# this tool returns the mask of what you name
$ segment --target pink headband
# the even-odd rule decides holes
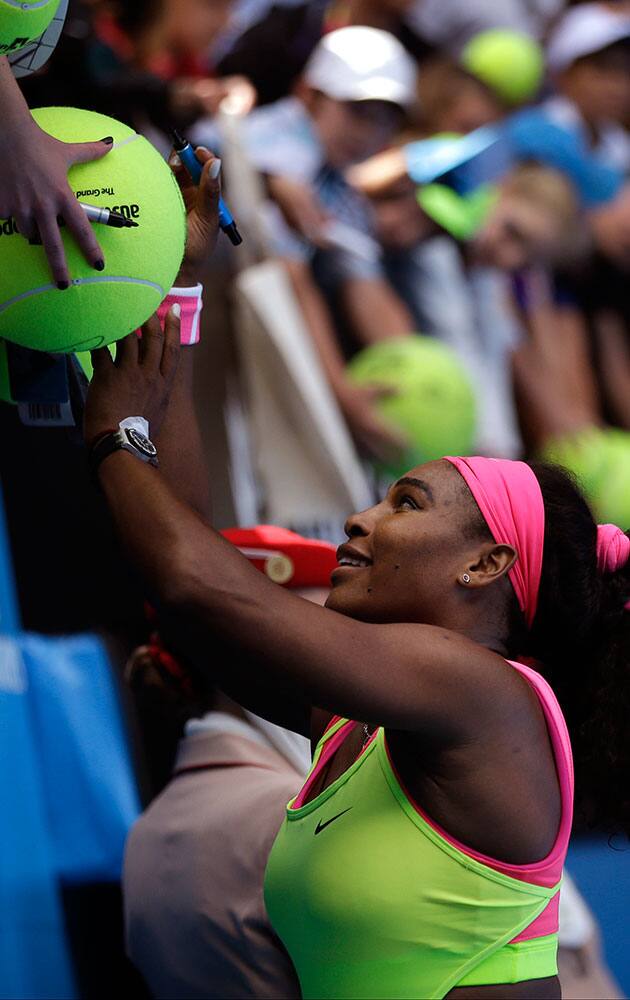
[[[457,469],[466,482],[496,542],[511,545],[517,553],[517,560],[509,572],[509,577],[528,625],[531,627],[536,613],[543,558],[545,515],[543,499],[538,481],[532,470],[524,462],[478,457],[446,457]]]
[[[612,524],[600,524],[597,531],[597,551],[598,571],[603,574],[610,574],[622,568],[630,559],[630,540],[620,528]]]

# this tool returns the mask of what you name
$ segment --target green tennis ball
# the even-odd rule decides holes
[[[598,521],[605,523],[614,523],[626,530],[630,525],[630,433],[618,429],[590,427],[573,435],[549,441],[542,450],[541,457],[546,461],[562,465],[575,475]]]
[[[542,81],[544,63],[542,50],[538,43],[528,35],[507,29],[493,29],[476,34],[463,49],[460,59],[462,65],[469,73],[477,78],[509,105],[521,104],[534,97]]]
[[[114,139],[114,148],[101,159],[72,167],[68,173],[70,186],[81,202],[118,211],[138,223],[137,228],[116,229],[100,225],[93,226],[105,258],[105,271],[99,272],[86,261],[68,231],[62,230],[71,281],[70,287],[62,292],[53,281],[43,247],[31,245],[18,233],[13,219],[0,221],[0,336],[30,348],[55,352],[92,349],[116,341],[141,325],[158,307],[176,278],[184,251],[186,231],[185,211],[180,191],[170,168],[151,144],[124,124],[94,112],[69,108],[46,108],[32,112],[36,122],[48,133],[66,142],[92,141],[111,134]]]
[[[475,400],[470,380],[454,352],[439,341],[423,336],[413,336],[382,341],[365,349],[353,358],[348,367],[349,378],[359,385],[380,385],[395,388],[395,394],[378,401],[377,406],[384,419],[404,432],[412,445],[400,463],[382,468],[381,471],[396,478],[412,467],[451,454],[470,454],[475,436]]]
[[[52,21],[59,6],[59,0],[33,0],[33,2],[22,2],[22,0],[0,0],[0,56],[18,51],[36,39],[45,31]]]

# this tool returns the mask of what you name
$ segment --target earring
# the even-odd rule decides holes
[[[462,577],[462,581],[465,585],[466,584],[470,583],[471,578],[469,574],[465,573]]]

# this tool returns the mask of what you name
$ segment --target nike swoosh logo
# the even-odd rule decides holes
[[[329,825],[349,811],[353,807],[349,807],[335,816],[323,823],[319,821],[314,832],[315,836],[316,835],[323,831]]]

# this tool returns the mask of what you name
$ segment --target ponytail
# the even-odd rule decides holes
[[[540,463],[530,463],[541,487],[545,509],[544,555],[537,613],[530,633],[524,638],[522,653],[535,657],[558,697],[570,732],[576,772],[576,812],[590,825],[602,826],[612,833],[622,828],[630,838],[630,610],[626,606],[630,598],[630,561],[621,562],[619,552],[628,553],[627,537],[618,531],[612,538],[612,525],[607,540],[617,546],[616,558],[603,559],[602,539],[587,503],[569,474],[560,468]]]
[[[627,606],[630,595],[630,562],[627,561],[613,572],[602,575],[600,586],[600,608],[591,687],[592,703],[582,727],[581,741],[583,749],[582,769],[587,797],[584,804],[586,818],[591,824],[602,818],[610,828],[621,827],[630,838],[630,610]]]

